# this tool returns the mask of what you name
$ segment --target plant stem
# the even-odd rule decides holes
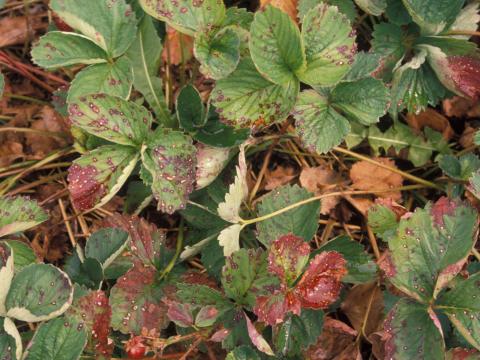
[[[366,161],[373,164],[398,174],[405,178],[410,180],[419,184],[425,185],[427,187],[433,188],[443,192],[445,191],[445,189],[432,182],[423,179],[393,167],[383,164],[368,157],[354,152],[349,150],[338,147],[334,147],[333,150],[356,158],[360,160]]]
[[[458,35],[475,36],[480,36],[480,32],[479,31],[463,30],[453,30],[448,32],[447,31],[446,35]]]
[[[176,251],[174,256],[169,263],[162,273],[160,275],[160,279],[162,279],[167,275],[168,275],[175,265],[178,258],[183,249],[184,229],[184,221],[183,216],[180,221],[179,229],[177,238],[176,247]]]
[[[480,253],[474,248],[472,248],[472,253],[479,262],[480,260]]]

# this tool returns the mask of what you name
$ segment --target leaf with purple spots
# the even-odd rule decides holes
[[[85,36],[79,34],[73,33],[55,31],[51,31],[44,35],[39,40],[34,46],[31,53],[33,62],[42,67],[48,69],[52,69],[79,64],[95,64],[107,62],[108,56],[105,51]]]
[[[36,201],[23,197],[0,197],[0,237],[27,230],[47,220],[49,215],[38,205]]]
[[[77,126],[91,134],[104,139],[121,145],[140,146],[147,138],[153,120],[151,115],[146,108],[114,96],[103,94],[95,94],[78,97],[72,100],[69,104],[69,117],[73,125]]]
[[[329,86],[334,85],[346,74],[353,63],[356,52],[355,33],[347,17],[339,11],[337,7],[324,4],[320,4],[314,8],[309,10],[305,15],[303,19],[302,32],[302,38],[305,45],[306,57],[307,65],[305,70],[297,75],[301,81],[310,85]]]
[[[79,2],[76,0],[50,0],[50,7],[62,20],[74,29],[78,31],[95,43],[106,52],[111,57],[115,58],[123,54],[134,40],[136,32],[136,20],[135,15],[130,6],[123,0],[83,0]]]
[[[177,210],[185,208],[189,194],[194,190],[196,159],[196,149],[190,137],[180,132],[168,129],[158,128],[151,137],[148,146],[142,148],[142,161],[144,166],[150,173],[153,179],[152,190],[154,196],[158,202],[158,210],[171,214]]]
[[[68,178],[69,185],[68,187],[74,204],[76,208],[82,211],[102,206],[108,202],[121,188],[135,167],[139,157],[138,151],[135,148],[115,145],[106,145],[98,148],[84,155],[75,161],[70,168]]]
[[[177,0],[173,1],[169,0],[140,0],[140,4],[146,13],[155,18],[165,22],[177,30],[188,35],[194,36],[198,32],[209,29],[216,26],[221,26],[224,20],[226,11],[223,0]]]
[[[98,64],[90,66],[80,71],[72,82],[68,94],[68,103],[72,103],[79,97],[92,94],[97,94],[102,93],[126,99],[130,96],[133,80],[133,73],[130,61],[125,57],[121,57],[112,63]]]
[[[221,121],[236,128],[249,128],[258,129],[276,122],[280,122],[287,118],[295,103],[299,90],[299,82],[295,79],[280,85],[271,82],[264,78],[257,70],[251,60],[245,59],[240,62],[236,70],[227,77],[218,81],[211,95],[211,101],[215,106]]]

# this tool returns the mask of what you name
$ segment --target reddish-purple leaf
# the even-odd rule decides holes
[[[189,304],[184,304],[166,299],[164,301],[168,307],[167,315],[171,321],[175,322],[178,326],[185,327],[192,327],[194,324],[193,316],[192,311],[193,313],[193,307]]]
[[[217,331],[211,336],[210,341],[217,342],[217,343],[221,342],[225,339],[227,338],[230,333],[231,332],[227,329],[223,328]]]
[[[271,326],[282,323],[287,313],[291,312],[294,314],[299,315],[301,311],[301,303],[294,293],[290,292],[284,288],[283,291],[277,291],[271,295],[267,296],[261,296],[257,298],[255,306],[253,310],[258,317],[260,321],[264,322]]]
[[[209,305],[208,306],[202,307],[198,313],[195,320],[195,325],[199,327],[207,327],[213,325],[219,315],[219,311],[218,310],[215,306]]]
[[[446,197],[442,197],[432,205],[431,211],[435,224],[439,226],[443,226],[444,222],[443,218],[445,215],[452,216],[455,214],[455,211],[459,204],[459,203]]]
[[[341,286],[340,279],[347,273],[346,262],[341,253],[333,252],[323,252],[315,257],[312,261],[299,282],[294,289],[295,293],[300,300],[303,307],[307,308],[320,309],[326,308],[336,300],[339,294]]]
[[[448,59],[449,74],[453,82],[458,93],[476,100],[480,97],[480,59],[468,56],[450,56]]]
[[[269,355],[273,356],[274,355],[273,351],[270,346],[265,339],[258,331],[253,324],[246,314],[244,314],[246,320],[247,326],[248,334],[252,342],[258,350],[268,355]]]
[[[281,281],[291,286],[301,274],[306,264],[307,264],[310,252],[310,246],[303,239],[292,234],[288,234],[280,237],[271,244],[269,256],[269,271],[278,275]]]

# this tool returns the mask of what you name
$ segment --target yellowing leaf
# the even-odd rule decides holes
[[[297,0],[260,0],[260,6],[263,10],[267,5],[271,5],[277,8],[278,8],[287,14],[296,22],[297,22]]]

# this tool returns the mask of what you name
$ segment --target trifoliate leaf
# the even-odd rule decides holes
[[[108,0],[104,1],[92,0],[84,0],[81,3],[75,0],[52,0],[49,7],[67,24],[87,37],[101,48],[108,53],[109,56],[115,58],[123,54],[134,40],[136,31],[136,22],[135,15],[132,11],[130,5],[126,4],[125,0]]]
[[[355,0],[356,4],[365,12],[371,15],[378,16],[379,16],[386,10],[387,4],[387,0]]]
[[[308,242],[312,239],[318,228],[318,221],[320,210],[320,201],[315,201],[285,212],[285,213],[266,220],[262,221],[257,224],[258,236],[258,240],[268,248],[274,240],[283,235],[291,233],[302,238]],[[296,185],[287,185],[276,189],[264,196],[258,206],[258,216],[264,216],[294,203],[310,198],[314,195],[303,188]]]
[[[51,69],[78,64],[91,64],[106,63],[108,56],[105,51],[88,38],[80,34],[55,31],[51,31],[44,35],[39,40],[34,46],[31,53],[33,61],[38,65],[47,69]]]
[[[5,302],[14,274],[14,256],[13,252],[11,248],[8,244],[4,242],[0,242],[0,315],[4,315],[6,311],[5,306]]]
[[[135,148],[116,145],[106,145],[98,148],[86,154],[74,161],[69,170],[68,180],[69,184],[69,189],[74,205],[80,210],[86,210],[104,205],[118,192],[132,172],[138,160],[139,155]]]
[[[38,205],[36,201],[23,197],[0,197],[0,237],[27,230],[47,220],[49,215]]]
[[[347,17],[339,12],[338,8],[334,6],[330,6],[322,3],[307,12],[303,20],[302,31],[302,38],[305,45],[307,66],[305,71],[297,74],[301,81],[310,85],[331,86],[338,82],[349,69],[351,64],[353,64],[356,51],[355,36],[355,31],[353,30]]]
[[[201,64],[200,69],[203,75],[216,80],[224,78],[233,72],[237,66],[240,60],[240,39],[236,32],[233,28],[224,28],[219,31],[214,33],[210,32],[200,32],[196,34],[194,45],[194,55]]]
[[[21,337],[14,323],[11,319],[7,318],[0,317],[0,354],[6,358],[4,359],[15,360],[20,360],[23,352],[23,348],[22,341]]]
[[[136,104],[111,95],[101,94],[96,94],[92,95],[88,95],[75,99],[69,103],[69,117],[73,125],[77,126],[91,134],[117,144],[135,146],[139,146],[146,140],[152,121],[152,116],[145,108]]]
[[[251,60],[242,60],[235,71],[228,77],[217,81],[216,86],[212,92],[211,96],[211,100],[217,109],[221,121],[237,128],[242,128],[259,127],[263,125],[267,125],[284,120],[292,109],[299,91],[299,82],[295,79],[282,85],[278,85],[269,81],[260,75]]]
[[[140,0],[140,4],[146,13],[155,18],[165,22],[177,30],[188,35],[194,36],[198,32],[209,29],[216,26],[221,26],[224,20],[226,11],[223,1],[213,0],[181,0],[174,2],[167,0]]]
[[[171,214],[177,210],[185,208],[188,196],[194,190],[196,158],[196,149],[193,145],[190,137],[180,132],[162,128],[158,128],[151,137],[148,146],[142,148],[142,163],[151,175],[153,179],[152,188],[152,192],[158,203],[158,210]]]
[[[130,95],[133,79],[133,75],[130,62],[126,57],[122,57],[111,63],[97,64],[88,67],[79,72],[71,83],[68,94],[68,103],[74,102],[78,98],[86,95],[102,93],[126,99]]]
[[[251,57],[261,75],[273,82],[280,85],[296,80],[295,74],[303,72],[305,67],[305,53],[300,35],[300,31],[296,25],[288,15],[279,9],[269,5],[262,11],[256,13],[250,31],[251,35],[249,45]]]

